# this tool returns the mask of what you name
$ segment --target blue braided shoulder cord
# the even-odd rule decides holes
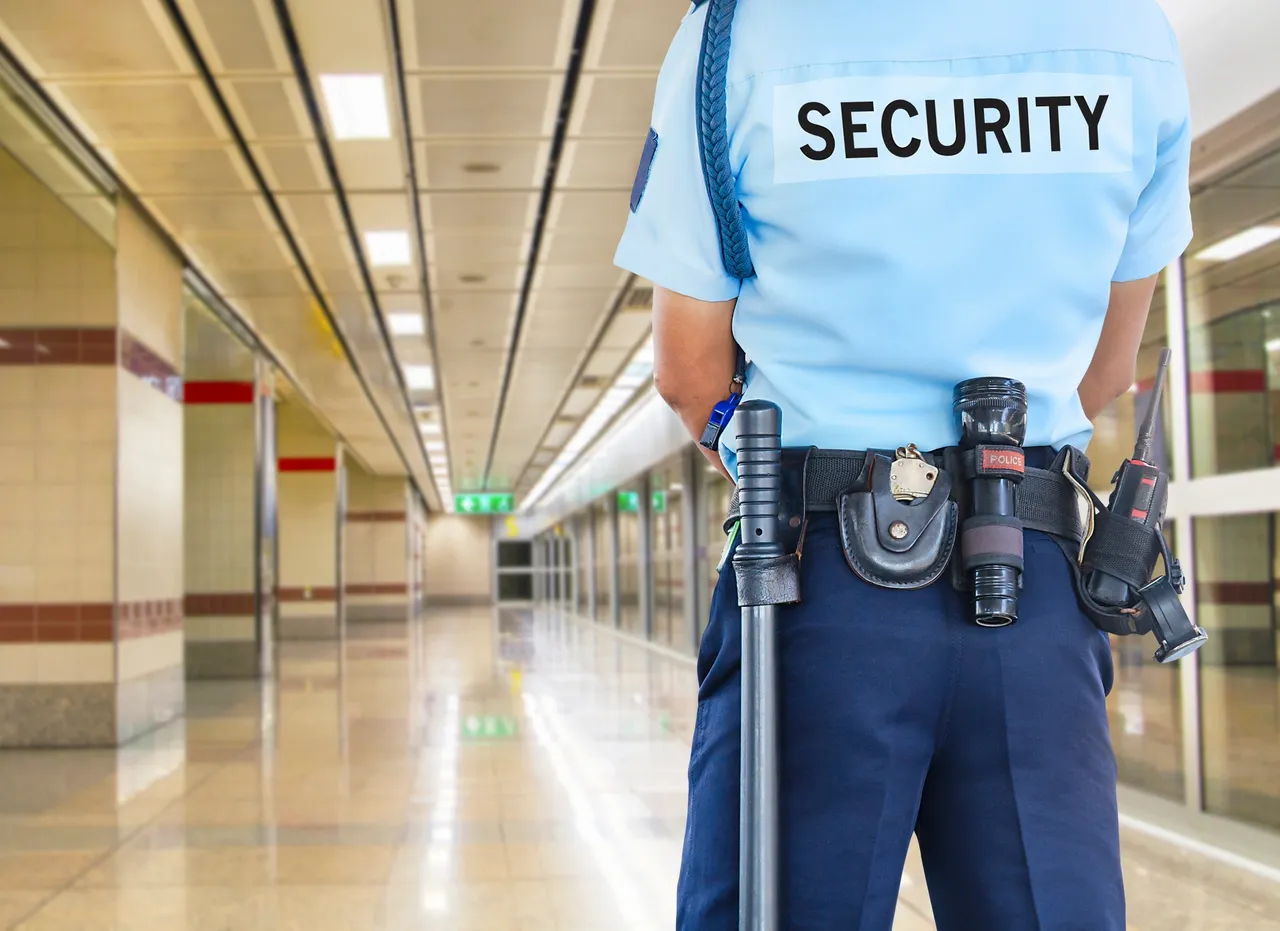
[[[733,21],[737,0],[694,0],[695,6],[709,2],[700,54],[697,96],[699,146],[705,183],[718,230],[722,260],[727,273],[733,278],[744,279],[755,276],[730,159],[727,120],[727,85]]]

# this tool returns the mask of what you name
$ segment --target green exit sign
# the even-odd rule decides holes
[[[635,513],[639,512],[640,498],[639,492],[629,491],[620,491],[617,496],[617,507],[620,512],[629,513]],[[651,510],[656,513],[664,513],[667,508],[667,491],[653,491],[651,499]]]
[[[499,715],[468,715],[460,724],[461,737],[468,741],[480,741],[510,739],[519,736],[519,723],[514,717]]]
[[[513,495],[500,493],[471,493],[455,495],[455,508],[458,513],[482,515],[509,514],[514,510],[514,500]]]

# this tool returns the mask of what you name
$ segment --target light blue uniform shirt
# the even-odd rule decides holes
[[[1027,445],[1086,445],[1092,431],[1076,394],[1099,337],[1112,283],[1153,276],[1177,257],[1191,240],[1188,179],[1191,136],[1186,85],[1175,38],[1155,0],[740,0],[734,25],[727,104],[730,152],[756,276],[742,282],[726,274],[700,164],[695,88],[706,6],[691,11],[678,30],[658,81],[652,125],[658,140],[641,197],[617,251],[617,264],[663,287],[707,302],[737,298],[734,335],[750,359],[746,397],[775,400],[783,409],[784,445],[847,448],[942,447],[958,441],[952,410],[952,387],[970,376],[1007,376],[1025,382],[1030,400]],[[731,471],[736,462],[731,428],[721,450]]]

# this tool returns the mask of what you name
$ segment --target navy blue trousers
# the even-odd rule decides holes
[[[1104,708],[1113,675],[1108,641],[1078,609],[1067,559],[1049,537],[1028,531],[1019,622],[1005,629],[982,629],[970,622],[962,599],[945,580],[918,592],[891,591],[864,584],[845,565],[834,515],[811,516],[802,558],[803,604],[781,608],[779,620],[781,923],[785,931],[890,931],[911,833],[918,838],[939,931],[1125,931],[1115,786],[1116,772]],[[732,566],[721,572],[699,658],[699,704],[691,755],[688,818],[678,894],[678,928],[682,931],[737,931],[740,695],[740,615]]]

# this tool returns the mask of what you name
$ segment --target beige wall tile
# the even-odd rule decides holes
[[[120,322],[123,327],[179,370],[182,364],[182,262],[154,232],[146,221],[126,202],[122,201],[117,208],[117,244],[116,267]]]
[[[118,594],[122,601],[180,598],[183,593],[183,418],[182,406],[122,369],[118,377],[120,435],[119,439],[117,544]]]
[[[254,471],[255,437],[253,407],[248,405],[198,405],[185,408],[185,583],[187,592],[245,592],[253,587],[254,533]]]
[[[37,673],[36,644],[0,644],[0,684],[19,684],[36,682],[38,677]]]
[[[0,149],[0,323],[21,326],[62,326],[111,325],[115,316],[114,254],[111,246],[102,240],[56,196],[9,154]]]
[[[111,682],[114,677],[114,646],[108,643],[79,644],[43,643],[35,645],[37,681],[42,684]]]
[[[117,661],[120,681],[132,679],[183,664],[184,634],[180,629],[156,635],[120,641],[117,645]]]
[[[253,641],[255,637],[255,619],[251,617],[227,617],[210,616],[206,617],[187,617],[184,622],[185,638],[190,642],[234,642]]]
[[[490,595],[492,587],[492,557],[491,524],[489,520],[453,515],[431,517],[427,522],[426,545],[426,590],[428,595],[481,597]]]
[[[280,579],[283,586],[322,586],[334,584],[336,563],[336,479],[333,473],[283,473],[278,478],[278,511],[279,519]]]

